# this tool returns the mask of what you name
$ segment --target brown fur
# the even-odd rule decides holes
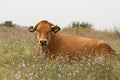
[[[82,56],[95,55],[100,55],[98,54],[103,55],[110,54],[114,53],[114,50],[107,44],[103,41],[102,40],[98,40],[87,38],[75,36],[69,35],[64,34],[60,32],[57,32],[61,29],[57,26],[57,27],[52,24],[49,22],[45,20],[44,20],[40,22],[33,28],[34,27],[29,27],[29,31],[33,32],[33,31],[37,30],[38,32],[36,34],[36,38],[38,46],[39,44],[39,49],[38,53],[39,59],[44,53],[44,57],[54,58],[58,57],[69,58],[78,58]],[[45,46],[40,45],[39,41],[41,40],[42,39],[48,40],[47,41],[48,44]],[[55,30],[50,32],[49,31],[49,30]]]

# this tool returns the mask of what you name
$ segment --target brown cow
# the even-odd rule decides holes
[[[35,27],[31,26],[28,28],[30,32],[38,31],[36,33],[36,40],[38,47],[39,45],[38,58],[44,57],[51,58],[55,57],[53,58],[55,58],[59,56],[59,57],[68,58],[80,58],[81,56],[94,55],[98,54],[102,55],[106,54],[110,54],[114,53],[114,50],[107,44],[103,41],[102,40],[98,40],[87,38],[75,36],[63,34],[64,33],[58,32],[60,31],[60,27],[58,27],[58,26],[51,23],[45,20],[43,20],[39,22]]]

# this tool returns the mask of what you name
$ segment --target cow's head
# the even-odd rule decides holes
[[[45,20],[40,21],[38,24],[37,23],[35,27],[31,26],[27,29],[31,32],[37,31],[36,32],[36,37],[37,43],[41,46],[47,46],[48,45],[51,38],[51,34],[58,33],[56,32],[60,31],[60,26],[59,28],[56,24],[56,26],[49,22]]]

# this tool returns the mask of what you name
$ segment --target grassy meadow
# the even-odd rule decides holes
[[[0,80],[120,80],[120,35],[114,31],[113,32],[103,31],[97,31],[93,29],[87,29],[89,28],[83,29],[84,28],[79,29],[73,28],[66,28],[62,30],[64,33],[68,34],[81,36],[104,40],[110,45],[117,51],[117,55],[114,55],[110,58],[112,59],[107,59],[100,61],[101,58],[100,57],[96,58],[92,57],[88,58],[84,58],[80,60],[71,60],[67,62],[66,61],[58,60],[41,60],[36,58],[37,52],[37,48],[35,44],[35,42],[34,33],[30,33],[27,29],[11,27],[5,27],[1,26],[0,29]]]

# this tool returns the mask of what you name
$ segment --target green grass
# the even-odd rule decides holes
[[[68,61],[56,60],[46,60],[48,59],[41,60],[36,58],[37,51],[37,47],[36,47],[34,38],[34,34],[27,31],[27,29],[16,28],[0,27],[0,80],[120,80],[120,37],[116,36],[118,37],[115,36],[111,33],[105,31],[101,32],[102,31],[88,30],[80,30],[76,31],[75,29],[69,29],[63,30],[64,33],[74,35],[84,36],[93,38],[98,39],[102,39],[106,41],[109,44],[117,51],[118,55],[113,55],[111,59],[107,59],[103,60],[102,61],[100,57],[93,58],[95,57],[84,58],[84,57],[80,60],[72,60]],[[71,33],[70,30],[73,30]]]

